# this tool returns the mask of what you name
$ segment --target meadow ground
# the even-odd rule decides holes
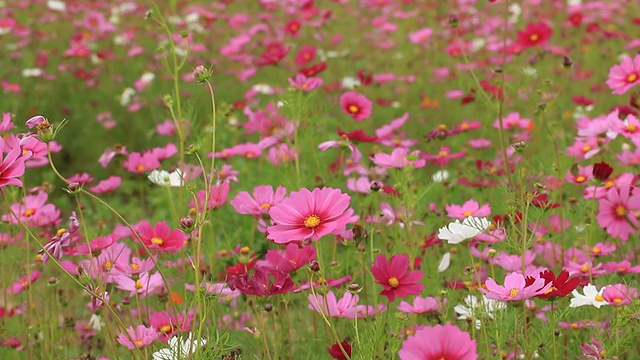
[[[639,243],[640,85],[640,5],[637,1],[553,0],[258,0],[178,1],[0,0],[0,47],[2,51],[0,113],[0,359],[360,359],[441,360],[506,359],[640,359]]]

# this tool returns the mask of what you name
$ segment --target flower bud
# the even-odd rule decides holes
[[[193,70],[192,75],[196,82],[201,84],[206,82],[212,77],[213,73],[210,69],[205,68],[203,65],[199,65]]]
[[[459,20],[457,16],[455,15],[450,15],[448,21],[449,26],[453,28],[454,28],[458,27],[459,23]]]
[[[565,68],[571,68],[574,64],[572,60],[568,57],[567,56],[563,56],[562,65]]]
[[[314,259],[313,261],[312,259],[308,265],[309,269],[314,272],[319,272],[320,270],[320,266],[318,261]]]
[[[519,153],[523,152],[526,147],[527,147],[527,143],[524,141],[519,141],[512,144],[511,145],[511,146],[515,151]]]
[[[381,183],[377,181],[373,181],[370,186],[370,190],[375,192],[380,191],[383,187]]]
[[[191,217],[187,216],[186,217],[182,217],[179,222],[179,225],[183,231],[188,232],[194,231],[193,230],[195,223],[195,222]]]
[[[363,288],[362,286],[356,283],[351,283],[353,284],[349,284],[346,289],[347,291],[353,294],[356,294],[361,292]]]

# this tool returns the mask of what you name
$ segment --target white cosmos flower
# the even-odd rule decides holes
[[[191,354],[195,353],[198,347],[205,346],[207,342],[205,339],[196,340],[192,340],[192,335],[191,332],[185,340],[181,341],[179,337],[175,336],[168,340],[169,347],[161,349],[158,351],[153,353],[153,360],[185,360],[190,358]]]
[[[451,254],[452,253],[448,252],[444,254],[440,263],[438,266],[438,272],[443,272],[450,266]]]
[[[433,174],[432,179],[434,182],[438,182],[439,183],[445,181],[449,178],[449,172],[446,170],[440,170]]]
[[[61,1],[53,0],[48,0],[47,2],[47,6],[50,10],[57,11],[64,11],[66,10],[66,6],[65,2]]]
[[[457,244],[467,239],[469,239],[481,234],[483,232],[490,226],[490,222],[485,218],[480,218],[471,216],[464,219],[462,222],[458,219],[444,227],[439,229],[438,238],[442,240],[446,240],[449,244]]]
[[[128,106],[131,101],[133,96],[136,92],[133,88],[129,87],[128,87],[123,90],[123,91],[119,99],[120,104],[123,106]]]
[[[270,95],[274,94],[274,89],[269,85],[262,83],[258,83],[260,84],[253,85],[252,89],[257,92],[264,95]]]
[[[184,185],[184,180],[181,171],[177,169],[170,173],[166,171],[162,170],[154,170],[148,175],[148,179],[152,182],[157,185],[163,186],[180,187]]]
[[[42,75],[43,74],[43,70],[38,68],[27,68],[22,70],[22,76],[25,77],[38,77]]]
[[[506,303],[497,300],[489,299],[483,294],[480,300],[473,295],[469,295],[464,299],[464,303],[455,306],[454,310],[458,316],[457,318],[461,320],[475,319],[475,324],[477,329],[481,329],[481,320],[478,318],[485,317],[493,319],[493,313],[497,310],[506,308]]]
[[[583,289],[584,295],[579,293],[577,290],[572,291],[572,295],[575,297],[570,300],[570,308],[578,307],[587,305],[591,305],[597,308],[599,308],[604,305],[608,305],[608,302],[603,298],[602,294],[606,287],[607,286],[603,287],[598,291],[595,285],[587,284]]]
[[[341,81],[341,86],[346,89],[351,90],[359,86],[361,86],[361,82],[358,78],[350,77],[344,77]]]

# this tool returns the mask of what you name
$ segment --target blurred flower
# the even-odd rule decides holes
[[[415,334],[410,336],[403,342],[401,350],[398,353],[400,360],[446,359],[467,360],[477,360],[478,357],[476,340],[472,340],[469,334],[461,330],[455,326],[448,323],[443,326],[438,324],[432,327],[424,327],[417,330]]]

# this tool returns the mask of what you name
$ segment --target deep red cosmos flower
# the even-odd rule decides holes
[[[594,163],[592,173],[594,177],[595,178],[601,181],[606,181],[612,173],[614,169],[608,164],[605,162],[600,162],[595,164]]]
[[[569,272],[563,269],[557,277],[554,272],[547,270],[540,272],[540,277],[545,280],[545,285],[551,283],[551,288],[543,294],[537,295],[538,298],[553,301],[561,297],[563,297],[571,293],[579,285],[580,279],[577,277],[569,278]]]
[[[329,348],[327,350],[332,358],[334,359],[341,360],[347,360],[339,344],[335,343]],[[350,345],[345,341],[341,342],[342,347],[350,358],[352,355],[352,349]]]
[[[545,43],[551,36],[553,32],[549,26],[543,22],[537,23],[531,23],[527,24],[524,30],[518,31],[517,38],[517,44],[524,48],[533,47]]]

